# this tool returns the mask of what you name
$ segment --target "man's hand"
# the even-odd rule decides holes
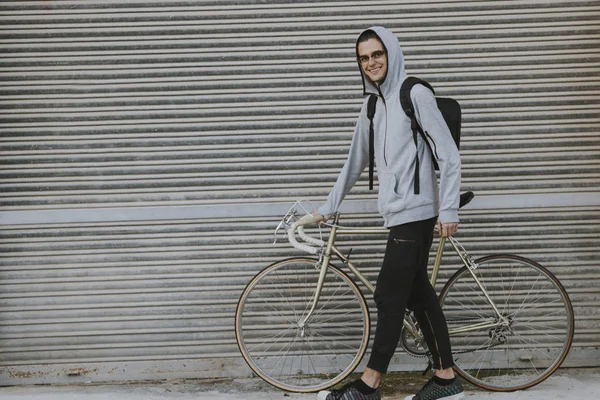
[[[447,237],[451,236],[457,232],[458,228],[458,223],[444,223],[442,224],[438,219],[437,225],[437,229],[441,237]]]
[[[323,225],[326,221],[327,223],[328,218],[327,216],[323,216],[319,214],[318,210],[314,210],[316,211],[313,211],[312,215],[316,217],[320,217],[322,218],[318,223],[319,225]]]

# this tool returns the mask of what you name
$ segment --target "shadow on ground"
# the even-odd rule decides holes
[[[179,380],[171,382],[166,382],[167,390],[181,392],[200,392],[221,391],[225,388],[232,393],[246,392],[283,392],[258,378],[250,379],[226,379],[204,380],[200,382],[196,380]],[[416,393],[427,381],[432,376],[429,372],[425,377],[421,373],[413,372],[396,372],[386,374],[382,386],[382,399],[402,399],[407,395]],[[343,382],[335,387],[340,387],[345,383],[359,378],[361,374],[354,374],[349,377]],[[463,381],[464,389],[470,391],[480,391],[480,389]]]

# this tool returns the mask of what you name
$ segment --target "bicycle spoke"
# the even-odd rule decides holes
[[[510,303],[511,305],[510,299],[512,299],[513,292],[515,289],[516,281],[517,283],[520,279],[520,269],[517,268],[517,271],[509,285],[509,292],[506,298],[505,305],[504,309],[503,310],[504,313],[508,313],[508,309],[510,309]],[[501,276],[505,276],[503,274],[504,269],[500,267],[500,272]],[[509,267],[512,266],[512,262]]]
[[[269,383],[289,391],[312,391],[326,388],[342,380],[357,366],[366,350],[369,336],[368,308],[359,290],[353,282],[338,270],[329,265],[317,304],[310,318],[305,320],[312,307],[321,270],[315,267],[315,261],[307,259],[294,259],[275,264],[261,272],[247,287],[236,313],[236,338],[243,356],[253,370]]]
[[[518,334],[514,334],[511,338],[518,340],[523,343],[527,345],[526,349],[530,351],[533,350],[539,351],[540,356],[544,357],[548,357],[550,359],[554,358],[549,355],[549,351],[551,348],[547,344],[533,338]],[[538,349],[543,349],[544,352],[537,350]],[[556,339],[560,339],[557,336]]]
[[[476,272],[481,284],[501,314],[501,319],[493,310],[480,288],[475,282],[467,269],[463,268],[453,276],[443,289],[440,297],[444,313],[452,316],[447,319],[449,329],[456,333],[451,336],[451,345],[455,353],[458,372],[470,382],[490,390],[513,390],[527,388],[540,382],[549,376],[563,361],[570,347],[573,331],[572,308],[563,288],[548,272],[525,259],[517,256],[490,256],[477,261],[478,265]],[[459,332],[460,328],[487,319],[499,321],[497,325],[477,331]]]
[[[535,286],[535,285],[532,285],[529,292],[522,302],[519,308],[514,313],[515,316],[519,316],[517,315],[522,311],[525,306],[525,302],[527,298],[528,299]],[[541,301],[539,296],[539,292],[540,291],[536,292],[536,296],[532,298],[537,299],[539,300],[534,300],[534,303],[537,302]],[[538,278],[535,282],[536,285],[539,282],[540,277],[538,277]]]
[[[347,342],[341,341],[343,342],[335,342],[339,345],[346,348],[351,349],[355,348],[356,347],[352,345],[346,341]],[[317,333],[317,334],[314,335],[323,339],[322,342],[325,343],[326,343],[325,336],[321,335]],[[350,335],[345,335],[341,334],[343,335],[337,335],[340,337],[350,337]],[[333,348],[329,347],[330,350],[333,350],[331,349]],[[330,345],[325,345],[328,346]]]
[[[268,342],[270,345],[262,351],[267,351],[276,346],[278,342],[275,339],[286,336],[286,334],[292,331],[292,328],[287,329],[287,330],[280,332],[276,335],[265,338],[262,342],[258,343],[253,347],[248,347],[248,350],[251,351],[258,349],[258,346],[263,345]]]
[[[460,305],[463,309],[475,314],[483,319],[489,318],[489,316],[485,315],[482,310],[478,310],[476,307],[476,303],[473,302],[470,306],[464,303],[456,298],[451,298],[453,305],[456,304]]]

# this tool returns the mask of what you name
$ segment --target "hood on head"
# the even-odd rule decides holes
[[[399,92],[401,84],[407,76],[404,69],[404,59],[400,44],[394,33],[381,26],[373,26],[364,31],[370,30],[375,32],[382,42],[386,50],[388,63],[386,77],[384,81],[380,86],[381,93],[386,97],[391,93]],[[378,94],[377,87],[365,76],[359,61],[358,63],[363,81],[363,87],[365,95],[373,93]],[[356,47],[356,52],[358,56],[358,41]]]

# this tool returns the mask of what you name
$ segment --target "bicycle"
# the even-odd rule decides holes
[[[284,217],[276,230],[286,227],[290,243],[297,248],[319,257],[315,258],[298,257],[278,261],[262,270],[248,283],[239,300],[235,317],[236,340],[243,357],[253,371],[271,385],[290,392],[314,392],[336,385],[356,369],[366,352],[371,332],[369,309],[360,288],[348,274],[330,262],[334,254],[354,276],[372,295],[375,287],[335,245],[337,234],[381,234],[385,228],[345,228],[338,225],[340,214],[336,212],[326,241],[306,234],[303,227],[318,221],[310,213],[299,219],[298,213],[301,203],[297,203]],[[534,386],[552,375],[565,359],[571,346],[574,332],[574,315],[569,297],[559,280],[548,270],[532,260],[516,255],[492,255],[473,260],[455,237],[440,238],[430,279],[435,288],[445,246],[448,241],[464,265],[453,274],[438,295],[448,324],[457,375],[475,385],[491,391],[514,391]],[[412,355],[429,357],[426,344],[413,314],[407,311],[401,336],[401,346]],[[461,207],[475,196],[468,192],[461,196]],[[296,231],[305,243],[299,243],[295,237]]]

